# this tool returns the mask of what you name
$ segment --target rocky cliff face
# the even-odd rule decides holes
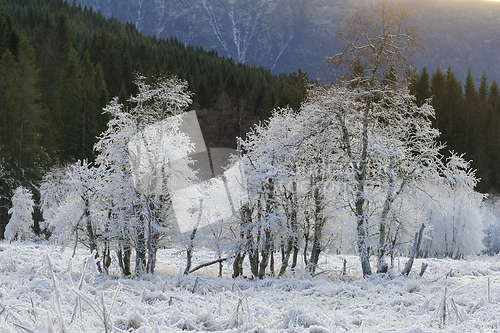
[[[176,37],[183,42],[216,50],[219,55],[232,58],[236,61],[268,68],[275,73],[296,71],[300,67],[309,73],[312,78],[327,78],[323,57],[331,55],[341,48],[333,33],[352,9],[366,1],[360,0],[122,0],[76,0],[81,4],[101,11],[106,17],[114,16],[120,20],[132,22],[145,34],[154,34],[162,38]],[[459,78],[465,77],[467,68],[471,68],[474,76],[478,78],[486,70],[491,80],[500,78],[500,3],[486,0],[404,0],[415,12],[415,19],[420,26],[428,49],[428,55],[416,61],[418,67],[426,66],[432,72],[440,65],[444,71],[450,65]]]

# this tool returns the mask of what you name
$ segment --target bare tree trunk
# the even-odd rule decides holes
[[[425,227],[425,226],[424,222],[422,224],[419,231],[415,233],[415,235],[412,252],[408,261],[405,267],[401,273],[401,275],[405,276],[409,275],[410,272],[415,258],[418,251],[419,251],[422,239],[423,232]]]
[[[246,229],[246,242],[245,247],[248,254],[252,276],[256,278],[258,276],[259,254],[259,250],[257,245],[260,240],[260,230],[257,236],[257,241],[255,241],[253,235],[251,226],[252,218],[252,212],[246,204],[242,209],[242,218],[244,221],[244,225]]]
[[[137,229],[136,242],[136,250],[135,271],[135,275],[138,276],[142,275],[146,270],[146,249],[145,234],[144,226],[141,225],[136,228]]]
[[[274,245],[271,249],[270,254],[270,270],[271,276],[274,276],[275,272],[275,268],[274,251]]]
[[[250,266],[252,275],[255,277],[259,276],[258,275],[259,269],[259,251],[257,246],[253,240],[253,238],[250,234],[248,241],[248,250],[247,250],[249,258]]]
[[[292,206],[291,211],[287,216],[288,223],[290,231],[287,242],[287,247],[284,249],[282,257],[282,265],[278,276],[283,276],[286,272],[287,268],[289,264],[290,255],[293,249],[295,250],[297,243],[297,203],[296,201],[297,183],[298,182],[294,181],[291,195]],[[296,266],[296,253],[294,250],[294,260],[292,264],[292,269]]]
[[[109,272],[109,268],[111,264],[110,248],[109,243],[110,242],[106,241],[104,243],[104,249],[102,257],[102,262],[105,273],[108,274]]]
[[[365,199],[364,197],[365,193],[364,189],[366,177],[366,170],[368,155],[368,121],[369,111],[371,107],[371,100],[369,99],[365,108],[363,119],[362,153],[362,157],[359,165],[355,165],[357,184],[355,206],[355,210],[357,223],[358,241],[358,249],[362,268],[363,276],[372,275],[367,249],[367,244],[368,238],[366,230],[366,218],[364,210]],[[348,137],[347,140],[351,140]]]
[[[386,248],[387,248],[388,244],[386,240],[386,229],[387,219],[391,206],[393,200],[394,178],[392,173],[392,169],[394,166],[394,158],[391,158],[390,169],[389,188],[388,188],[383,210],[381,216],[380,224],[379,229],[379,246],[377,262],[377,273],[380,273],[388,267],[384,260]]]
[[[119,265],[122,270],[122,273],[126,276],[130,276],[131,274],[131,269],[130,265],[131,257],[131,250],[130,246],[126,245],[122,245],[118,250],[116,254],[117,254],[118,260]]]
[[[89,202],[88,198],[84,198],[84,214],[86,222],[86,226],[89,239],[89,245],[91,253],[95,250],[97,250],[97,247],[92,225],[90,217],[90,213]]]
[[[323,218],[322,214],[323,204],[321,194],[319,188],[315,188],[314,192],[315,208],[315,217],[314,230],[313,243],[310,261],[309,264],[309,273],[314,274],[319,260],[319,256],[322,250],[321,243],[322,233],[325,222],[324,216]]]
[[[194,240],[196,235],[197,229],[200,224],[202,215],[203,205],[203,198],[201,198],[199,204],[198,219],[195,227],[192,231],[190,238],[188,241],[187,254],[186,269],[185,267],[184,275],[188,275],[190,271],[191,264],[192,258],[192,253],[194,245]]]
[[[294,244],[294,246],[293,257],[291,269],[294,270],[297,264],[299,248],[298,243],[297,237]]]
[[[158,248],[156,244],[152,247],[152,251],[151,251],[149,256],[148,257],[148,264],[150,268],[149,274],[154,274],[154,271],[156,266],[156,262],[157,252]]]
[[[242,243],[245,238],[245,232],[247,233],[247,237],[246,246],[248,248],[249,237],[248,234],[252,235],[250,230],[249,232],[249,224],[251,217],[250,209],[248,205],[244,205],[240,211],[240,238]],[[235,278],[243,274],[243,263],[245,255],[244,249],[245,245],[244,244],[240,244],[236,255],[233,264],[233,272],[232,277]]]
[[[258,275],[259,279],[263,279],[265,277],[265,273],[269,260],[270,253],[272,245],[272,236],[271,231],[269,227],[265,227],[264,238],[264,247],[262,253],[262,255],[259,268],[259,273]]]
[[[239,252],[236,256],[233,263],[233,273],[232,277],[235,278],[239,276],[243,275],[243,262],[245,255],[243,252]]]
[[[124,265],[123,252],[121,246],[116,250],[116,254],[119,266],[123,274],[125,275],[124,272]]]
[[[97,261],[98,257],[99,259],[99,254],[98,250],[95,236],[90,216],[90,207],[89,200],[86,196],[84,199],[83,197],[84,203],[84,214],[86,221],[86,227],[89,239],[89,245],[91,254],[92,252],[93,254],[95,250],[95,255],[94,259],[96,259],[97,266],[99,273],[102,273],[102,268],[99,261]]]
[[[278,276],[280,277],[284,275],[287,269],[289,263],[290,255],[292,250],[293,244],[293,239],[291,242],[289,238],[288,242],[287,247],[288,248],[284,249],[282,257],[282,263]]]
[[[259,279],[263,279],[265,276],[266,269],[269,262],[270,253],[272,248],[273,243],[273,239],[272,232],[270,226],[266,224],[264,228],[264,246],[261,252],[262,253],[261,260],[259,268],[259,273],[258,275]],[[268,196],[266,202],[266,219],[273,213],[274,209],[274,187],[273,180],[270,178],[268,181]]]
[[[194,228],[191,234],[190,238],[188,242],[187,252],[187,256],[186,267],[184,271],[184,275],[188,275],[190,271],[192,258],[193,244],[194,239],[196,235],[197,229],[198,228]]]
[[[304,247],[303,258],[305,266],[307,267],[309,260],[308,262],[307,253],[309,244],[310,234],[310,230],[309,232],[310,225],[309,220],[307,220],[304,236],[305,242]],[[307,217],[305,218],[308,219]]]
[[[147,225],[146,248],[147,255],[146,272],[149,273],[153,273],[154,269],[154,257],[153,244],[152,233],[153,235],[152,226],[153,220],[151,202],[151,196],[146,194],[145,199],[146,213]]]
[[[145,271],[146,267],[146,253],[145,232],[144,221],[141,215],[141,206],[139,202],[134,205],[134,211],[135,217],[138,223],[135,229],[136,236],[135,243],[136,260],[135,261],[135,275],[138,276],[142,275]],[[140,200],[140,196],[138,193],[137,196],[138,200]]]
[[[130,276],[131,274],[131,256],[132,250],[130,246],[129,245],[125,245],[127,246],[124,246],[123,259],[123,272],[125,275],[126,276]]]

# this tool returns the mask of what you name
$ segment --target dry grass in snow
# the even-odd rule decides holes
[[[191,331],[230,332],[440,332],[494,332],[500,330],[500,263],[497,257],[476,257],[468,260],[430,259],[417,260],[414,269],[419,269],[422,261],[429,265],[424,276],[412,275],[406,279],[395,274],[375,275],[366,279],[361,278],[358,257],[326,255],[322,258],[321,265],[325,272],[315,277],[308,276],[303,269],[299,269],[294,277],[270,278],[256,281],[215,277],[217,265],[199,271],[198,276],[181,276],[184,258],[171,249],[159,250],[157,275],[140,278],[120,278],[117,271],[106,277],[98,275],[94,262],[85,249],[79,249],[75,258],[71,259],[72,251],[45,244],[21,243],[0,243],[0,333],[13,332],[168,332]],[[195,259],[200,263],[213,254],[199,250]],[[339,276],[344,258],[348,260],[347,277]]]

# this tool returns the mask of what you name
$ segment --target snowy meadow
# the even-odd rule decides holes
[[[493,331],[500,330],[500,264],[497,257],[500,250],[500,202],[473,190],[478,180],[463,157],[452,153],[443,161],[437,131],[430,126],[434,111],[427,103],[418,107],[406,90],[372,90],[314,86],[299,111],[278,108],[267,122],[256,126],[217,173],[214,167],[214,153],[194,138],[199,131],[194,113],[182,113],[191,101],[186,82],[167,77],[148,85],[143,77],[137,78],[139,94],[130,98],[131,108],[126,108],[115,99],[105,109],[111,118],[95,149],[98,154],[95,162],[81,161],[68,165],[56,166],[45,175],[40,187],[40,207],[45,220],[39,225],[48,239],[32,234],[34,201],[32,193],[21,186],[13,194],[10,220],[0,247],[0,332],[163,332],[190,331],[239,332],[460,332]],[[193,165],[193,154],[205,154],[211,161],[204,179]],[[485,251],[496,256],[477,256]]]
[[[376,274],[363,279],[359,257],[325,254],[320,257],[321,273],[312,278],[304,267],[299,267],[293,276],[252,280],[242,278],[230,279],[230,270],[226,269],[222,278],[218,278],[216,266],[204,268],[189,276],[182,275],[183,259],[175,249],[163,249],[158,252],[157,272],[139,279],[119,277],[119,268],[114,257],[109,276],[100,275],[87,249],[79,248],[72,259],[72,250],[51,245],[26,242],[0,243],[0,332],[167,332],[190,331],[231,332],[478,332],[494,332],[500,330],[500,263],[497,257],[472,257],[465,260],[437,259],[416,259],[418,268],[424,262],[429,265],[422,278],[416,273],[404,278],[391,271],[386,275]],[[201,249],[194,256],[196,260],[203,260],[214,254]],[[406,258],[396,258],[395,267],[404,265]],[[346,275],[342,275],[344,258],[347,262]]]
[[[195,112],[184,112],[192,101],[187,82],[169,76],[152,81],[138,75],[135,82],[139,91],[124,106],[115,98],[104,110],[109,116],[108,126],[95,145],[96,160],[57,165],[45,174],[39,187],[40,199],[36,204],[32,193],[21,185],[13,192],[11,214],[0,249],[0,332],[164,332],[185,331],[252,332],[371,332],[494,331],[499,329],[500,266],[495,257],[477,257],[481,252],[496,255],[500,252],[500,202],[475,191],[478,180],[468,161],[451,151],[445,158],[441,153],[446,147],[438,141],[439,132],[431,126],[435,111],[427,102],[419,107],[407,89],[384,84],[363,86],[311,86],[307,98],[299,110],[277,108],[266,122],[257,124],[230,155],[205,146]],[[43,235],[34,235],[33,211],[37,203],[44,218],[39,224]],[[205,155],[206,166],[194,165]],[[223,163],[214,156],[223,153]]]

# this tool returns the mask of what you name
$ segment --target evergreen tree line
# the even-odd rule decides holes
[[[449,67],[445,73],[439,68],[430,76],[425,66],[420,74],[416,75],[412,84],[411,89],[420,105],[428,98],[432,98],[431,102],[436,112],[434,124],[441,132],[440,141],[447,143],[446,151],[442,152],[444,158],[448,157],[450,150],[465,155],[465,160],[472,160],[472,168],[477,170],[477,175],[480,180],[476,188],[481,193],[498,193],[500,189],[500,88],[495,81],[489,84],[487,74],[483,73],[477,89],[470,69],[466,77],[464,86]]]
[[[91,9],[61,0],[0,1],[0,176],[0,236],[8,220],[8,211],[13,190],[21,185],[29,188],[36,196],[38,183],[46,170],[55,163],[73,162],[79,159],[95,159],[93,148],[97,135],[105,130],[108,119],[101,112],[112,96],[120,96],[120,102],[126,102],[127,97],[135,93],[134,73],[138,72],[152,78],[165,74],[174,75],[189,82],[189,90],[194,93],[192,106],[197,112],[207,145],[213,147],[236,147],[236,136],[244,136],[256,121],[269,117],[274,107],[289,105],[297,109],[305,94],[307,75],[301,71],[292,75],[274,75],[268,70],[235,63],[232,59],[220,58],[217,53],[181,43],[175,37],[168,40],[143,36],[132,23],[121,24],[115,19],[108,19]]]

